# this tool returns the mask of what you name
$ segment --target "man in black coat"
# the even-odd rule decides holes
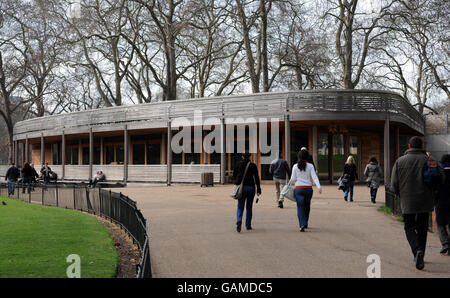
[[[409,140],[408,149],[404,155],[397,160],[393,167],[391,178],[391,187],[393,191],[399,198],[403,216],[405,233],[413,254],[416,268],[420,270],[424,269],[424,258],[427,239],[429,217],[429,213],[434,210],[434,204],[431,190],[424,181],[423,177],[423,173],[427,165],[428,157],[423,148],[423,141],[418,137],[413,137]]]
[[[18,168],[16,167],[14,163],[11,163],[11,167],[7,170],[5,177],[5,179],[8,183],[8,196],[13,195],[14,195],[15,189],[15,185],[17,181],[20,176],[20,172]]]

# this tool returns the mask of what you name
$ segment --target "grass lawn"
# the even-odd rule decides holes
[[[67,267],[72,264],[65,261],[69,254],[79,254],[81,261],[81,278],[100,277],[114,277],[118,260],[118,255],[108,230],[93,217],[73,210],[29,204],[19,200],[0,197],[0,201],[5,201],[7,205],[0,205],[0,278],[11,277],[17,278],[32,277],[52,278],[67,277],[66,273]]]

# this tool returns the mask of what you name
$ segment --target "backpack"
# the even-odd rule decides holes
[[[429,156],[428,159],[427,164],[424,168],[423,173],[423,182],[430,187],[434,187],[440,184],[441,180],[441,173],[438,166],[437,161],[431,156]]]

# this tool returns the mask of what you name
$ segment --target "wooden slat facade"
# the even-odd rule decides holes
[[[305,91],[277,92],[183,100],[106,108],[38,118],[18,122],[14,128],[14,141],[23,146],[30,141],[33,148],[33,159],[38,150],[42,160],[50,160],[51,151],[40,152],[40,143],[50,144],[62,142],[63,138],[71,141],[67,148],[78,148],[78,165],[64,165],[52,166],[61,178],[63,171],[65,180],[86,180],[98,170],[103,170],[108,181],[143,182],[182,182],[199,183],[201,172],[214,172],[214,183],[225,183],[226,173],[231,174],[231,156],[228,152],[221,156],[222,170],[220,165],[209,164],[211,156],[201,153],[200,164],[185,164],[185,154],[182,155],[182,164],[173,164],[167,150],[167,139],[172,133],[171,123],[176,118],[184,117],[194,124],[194,117],[200,110],[203,120],[214,117],[219,124],[237,123],[248,123],[249,119],[257,121],[264,117],[269,122],[274,119],[279,122],[282,141],[280,149],[287,154],[286,159],[291,159],[290,151],[291,134],[298,130],[304,130],[309,134],[306,145],[317,159],[318,134],[328,133],[328,150],[333,153],[333,133],[327,130],[338,123],[344,127],[352,127],[355,131],[350,133],[359,138],[358,154],[362,157],[361,151],[363,147],[361,132],[365,129],[372,130],[387,124],[388,130],[384,130],[385,143],[389,144],[389,128],[398,129],[401,125],[406,133],[424,135],[425,119],[405,100],[399,95],[391,92],[368,90],[311,90]],[[122,144],[122,140],[104,141],[106,137],[116,139],[121,137],[125,145],[124,152],[129,159],[129,163],[115,160],[115,164],[92,165],[93,153],[93,146],[100,146],[100,163],[105,163],[105,146],[113,144]],[[147,146],[151,143],[160,144],[160,164],[147,164]],[[133,153],[132,149],[134,144],[146,144],[144,164],[133,164]],[[91,146],[89,152],[90,165],[81,165],[83,156],[82,149],[88,145],[80,139],[91,137]],[[162,137],[157,140],[148,140],[140,139],[133,141],[133,136],[149,136],[158,134]],[[333,168],[332,153],[327,165],[329,169],[328,178],[333,181]],[[344,154],[348,154],[348,143],[349,132],[345,131]],[[260,171],[260,147],[254,157]],[[386,169],[391,168],[386,158]],[[225,155],[229,159],[225,163]],[[129,133],[130,138],[125,140]]]
[[[170,102],[162,102],[106,108],[38,118],[18,122],[14,129],[14,140],[25,140],[27,135],[31,138],[41,137],[41,133],[45,136],[52,136],[61,135],[64,128],[66,134],[88,133],[90,128],[95,132],[119,130],[126,124],[129,130],[151,128],[166,128],[168,120],[180,117],[185,117],[191,121],[194,117],[194,110],[202,110],[203,117],[232,118],[245,117],[263,117],[284,119],[284,115],[289,114],[291,120],[310,120],[323,119],[372,120],[384,120],[390,113],[390,119],[407,125],[423,135],[424,131],[424,118],[404,99],[399,94],[383,91],[361,90],[315,90],[313,91],[299,91],[264,93],[234,96],[181,100]]]

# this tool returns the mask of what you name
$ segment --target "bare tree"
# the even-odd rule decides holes
[[[427,110],[436,113],[438,112],[432,107],[431,99],[442,96],[438,93],[443,93],[449,101],[448,82],[449,56],[446,52],[442,42],[447,34],[441,32],[440,25],[448,21],[443,13],[444,9],[439,1],[399,1],[399,5],[391,12],[385,24],[390,30],[385,40],[378,41],[376,45],[378,53],[377,58],[378,67],[373,69],[373,85],[398,91],[402,93],[403,97],[415,105],[422,114]]]
[[[122,84],[126,79],[128,69],[134,58],[134,49],[128,45],[122,37],[122,32],[125,30],[128,23],[127,14],[127,0],[102,1],[98,0],[84,0],[80,2],[81,12],[79,16],[72,16],[67,13],[68,1],[56,1],[55,8],[55,12],[68,28],[67,32],[66,41],[70,43],[72,47],[72,66],[82,66],[88,68],[94,79],[97,91],[106,106],[123,105],[122,88]]]
[[[25,103],[20,96],[14,95],[22,82],[27,77],[27,68],[29,61],[27,43],[25,40],[25,27],[16,17],[16,13],[23,8],[22,3],[14,1],[2,1],[0,5],[0,16],[1,14],[0,31],[0,115],[4,122],[7,128],[9,153],[8,158],[12,163],[13,153],[13,131],[15,120],[15,114],[24,103]]]
[[[331,7],[326,11],[325,16],[330,16],[335,19],[337,26],[335,33],[335,49],[341,65],[343,85],[345,89],[354,89],[360,81],[363,71],[370,63],[367,58],[374,42],[382,37],[389,31],[389,28],[384,27],[380,24],[385,17],[389,14],[390,9],[396,0],[379,1],[380,6],[378,9],[374,8],[369,12],[367,8],[358,10],[359,4],[358,0],[327,0]]]

